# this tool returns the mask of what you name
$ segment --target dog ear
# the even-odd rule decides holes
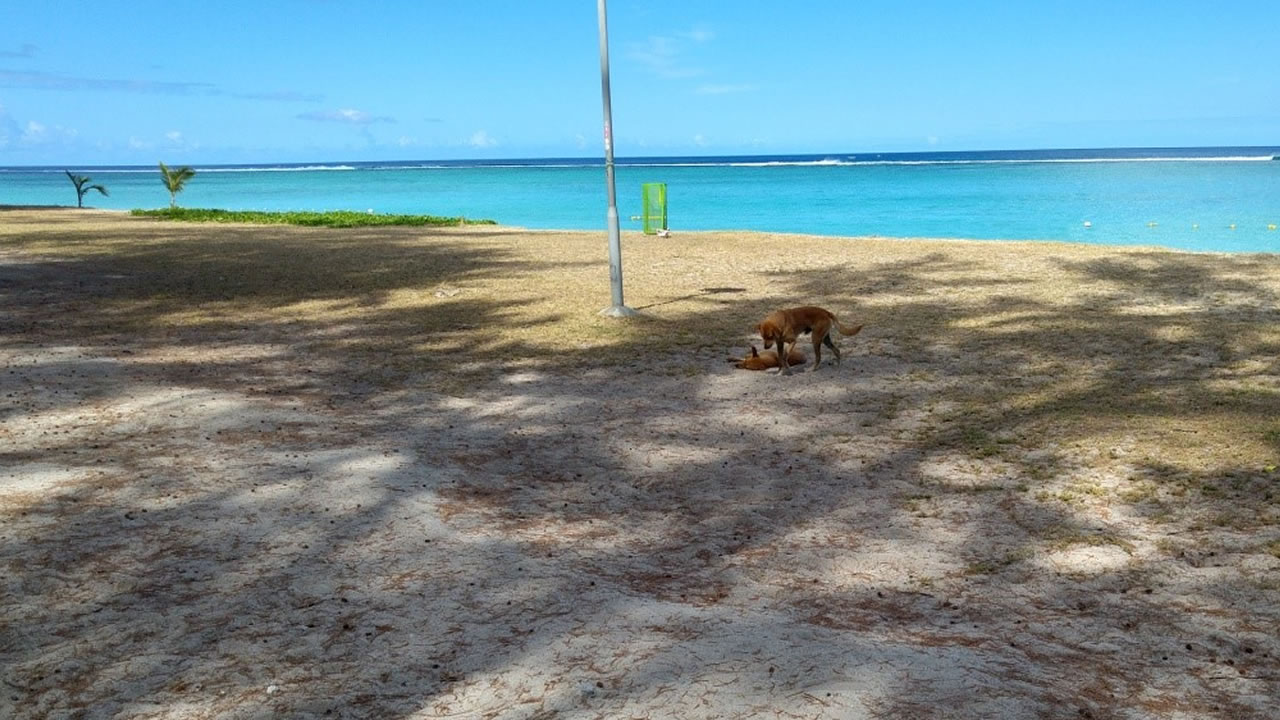
[[[758,353],[756,347],[753,345],[751,345],[751,356],[754,357],[758,357]]]

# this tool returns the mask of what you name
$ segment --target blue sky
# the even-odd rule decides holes
[[[621,156],[812,153],[1084,147],[1280,144],[1280,2],[1266,1],[968,2],[613,0],[608,7],[616,152]],[[0,165],[172,164],[589,156],[602,154],[596,2],[590,0],[270,1],[8,0],[0,27]]]

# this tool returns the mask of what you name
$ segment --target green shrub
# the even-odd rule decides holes
[[[279,224],[339,228],[379,226],[455,226],[467,224],[497,224],[491,220],[472,220],[460,217],[445,217],[426,215],[388,214],[375,214],[352,211],[332,211],[316,212],[302,211],[280,212],[250,211],[233,211],[217,209],[173,208],[150,210],[135,209],[130,212],[135,216],[187,222],[212,222],[266,224]]]

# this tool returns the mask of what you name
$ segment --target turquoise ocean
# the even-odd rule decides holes
[[[828,235],[1068,241],[1120,245],[1152,245],[1200,251],[1280,252],[1280,198],[1280,147],[1246,147],[905,153],[845,153],[775,156],[619,158],[615,164],[618,205],[623,230],[640,229],[641,183],[666,183],[672,237],[685,230],[750,230]],[[267,210],[345,210],[463,216],[533,229],[604,229],[606,208],[605,175],[601,158],[462,161],[340,162],[270,165],[194,166],[198,172],[178,198],[183,207]],[[108,188],[110,196],[86,195],[87,206],[116,209],[166,207],[169,199],[155,167],[0,167],[0,205],[74,205],[75,193],[63,170],[88,175]]]

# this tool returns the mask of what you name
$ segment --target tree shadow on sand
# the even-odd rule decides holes
[[[386,298],[511,272],[529,261],[465,240],[413,244],[361,236],[358,263],[345,242],[315,248],[285,232],[282,255],[232,231],[215,249],[198,242],[91,259],[3,266],[6,351],[46,361],[8,369],[0,393],[20,400],[1,417],[21,446],[3,455],[14,471],[4,506],[0,679],[14,717],[85,711],[101,716],[211,714],[382,717],[610,715],[651,712],[748,716],[770,712],[858,717],[1116,717],[1137,713],[1260,719],[1280,689],[1274,576],[1277,551],[1276,261],[1154,253],[1053,266],[1095,292],[1059,300],[1029,291],[1032,280],[947,254],[793,273],[776,295],[701,306],[653,326],[689,334],[686,374],[668,374],[642,334],[620,336],[602,364],[580,356],[568,370],[533,342],[448,343],[450,366],[415,364],[413,348],[515,316],[501,301],[461,296],[397,309]],[[766,308],[819,299],[869,323],[862,336],[844,340],[845,363],[787,379],[730,370],[720,358]],[[270,314],[300,298],[330,307],[370,305],[355,317]],[[192,353],[140,369],[127,357],[174,344]],[[174,324],[182,311],[227,302],[195,323]],[[117,421],[90,421],[94,406],[118,413]],[[1230,440],[1238,453],[1210,451]]]

